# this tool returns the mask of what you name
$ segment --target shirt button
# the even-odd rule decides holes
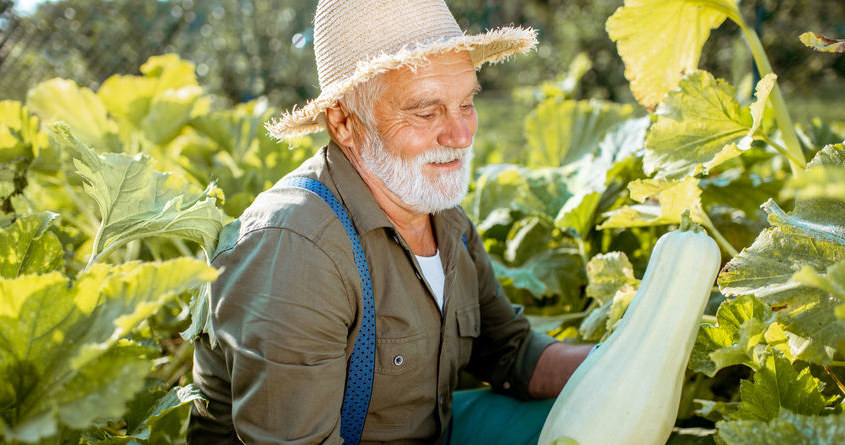
[[[505,390],[506,390],[510,389],[511,385],[509,382],[504,382],[502,386]]]
[[[422,275],[421,277],[420,273],[415,271],[415,277],[416,275],[417,279],[422,280]]]
[[[438,398],[439,403],[442,405],[444,404],[445,397],[442,395],[441,394]]]
[[[393,360],[394,365],[399,366],[401,366],[404,362],[404,357],[401,355],[396,355]]]

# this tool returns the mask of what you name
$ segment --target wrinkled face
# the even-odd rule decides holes
[[[423,213],[432,213],[456,206],[463,200],[467,190],[473,138],[477,127],[477,117],[473,102],[474,96],[480,89],[470,57],[467,52],[451,52],[429,57],[430,62],[413,70],[406,68],[389,71],[383,75],[382,93],[373,106],[373,126],[364,138],[364,145],[361,155],[367,167],[410,207]]]

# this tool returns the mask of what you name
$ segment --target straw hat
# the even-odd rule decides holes
[[[528,52],[537,44],[536,31],[530,28],[504,27],[476,35],[467,35],[463,33],[443,0],[319,0],[314,21],[314,46],[321,94],[301,107],[286,112],[277,120],[267,123],[266,127],[272,136],[281,140],[323,130],[324,109],[334,106],[335,102],[357,85],[383,72],[404,66],[421,64],[429,55],[456,50],[469,51],[473,63],[477,68],[486,62],[498,62],[513,54]]]

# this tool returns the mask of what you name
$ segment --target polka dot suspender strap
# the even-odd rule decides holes
[[[375,346],[375,317],[372,285],[369,268],[360,240],[348,214],[334,194],[322,183],[313,179],[302,177],[290,177],[284,180],[283,185],[308,190],[316,194],[326,202],[340,220],[351,242],[357,270],[362,282],[363,313],[361,326],[349,361],[343,401],[341,411],[341,429],[340,434],[345,444],[359,444],[372,392],[373,382]]]

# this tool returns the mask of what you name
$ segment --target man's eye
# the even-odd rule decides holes
[[[429,112],[426,112],[422,113],[417,113],[416,116],[425,119],[429,119],[434,117],[434,113]]]
[[[473,103],[468,103],[470,104],[465,104],[461,105],[461,109],[465,111],[469,111],[475,108]]]

